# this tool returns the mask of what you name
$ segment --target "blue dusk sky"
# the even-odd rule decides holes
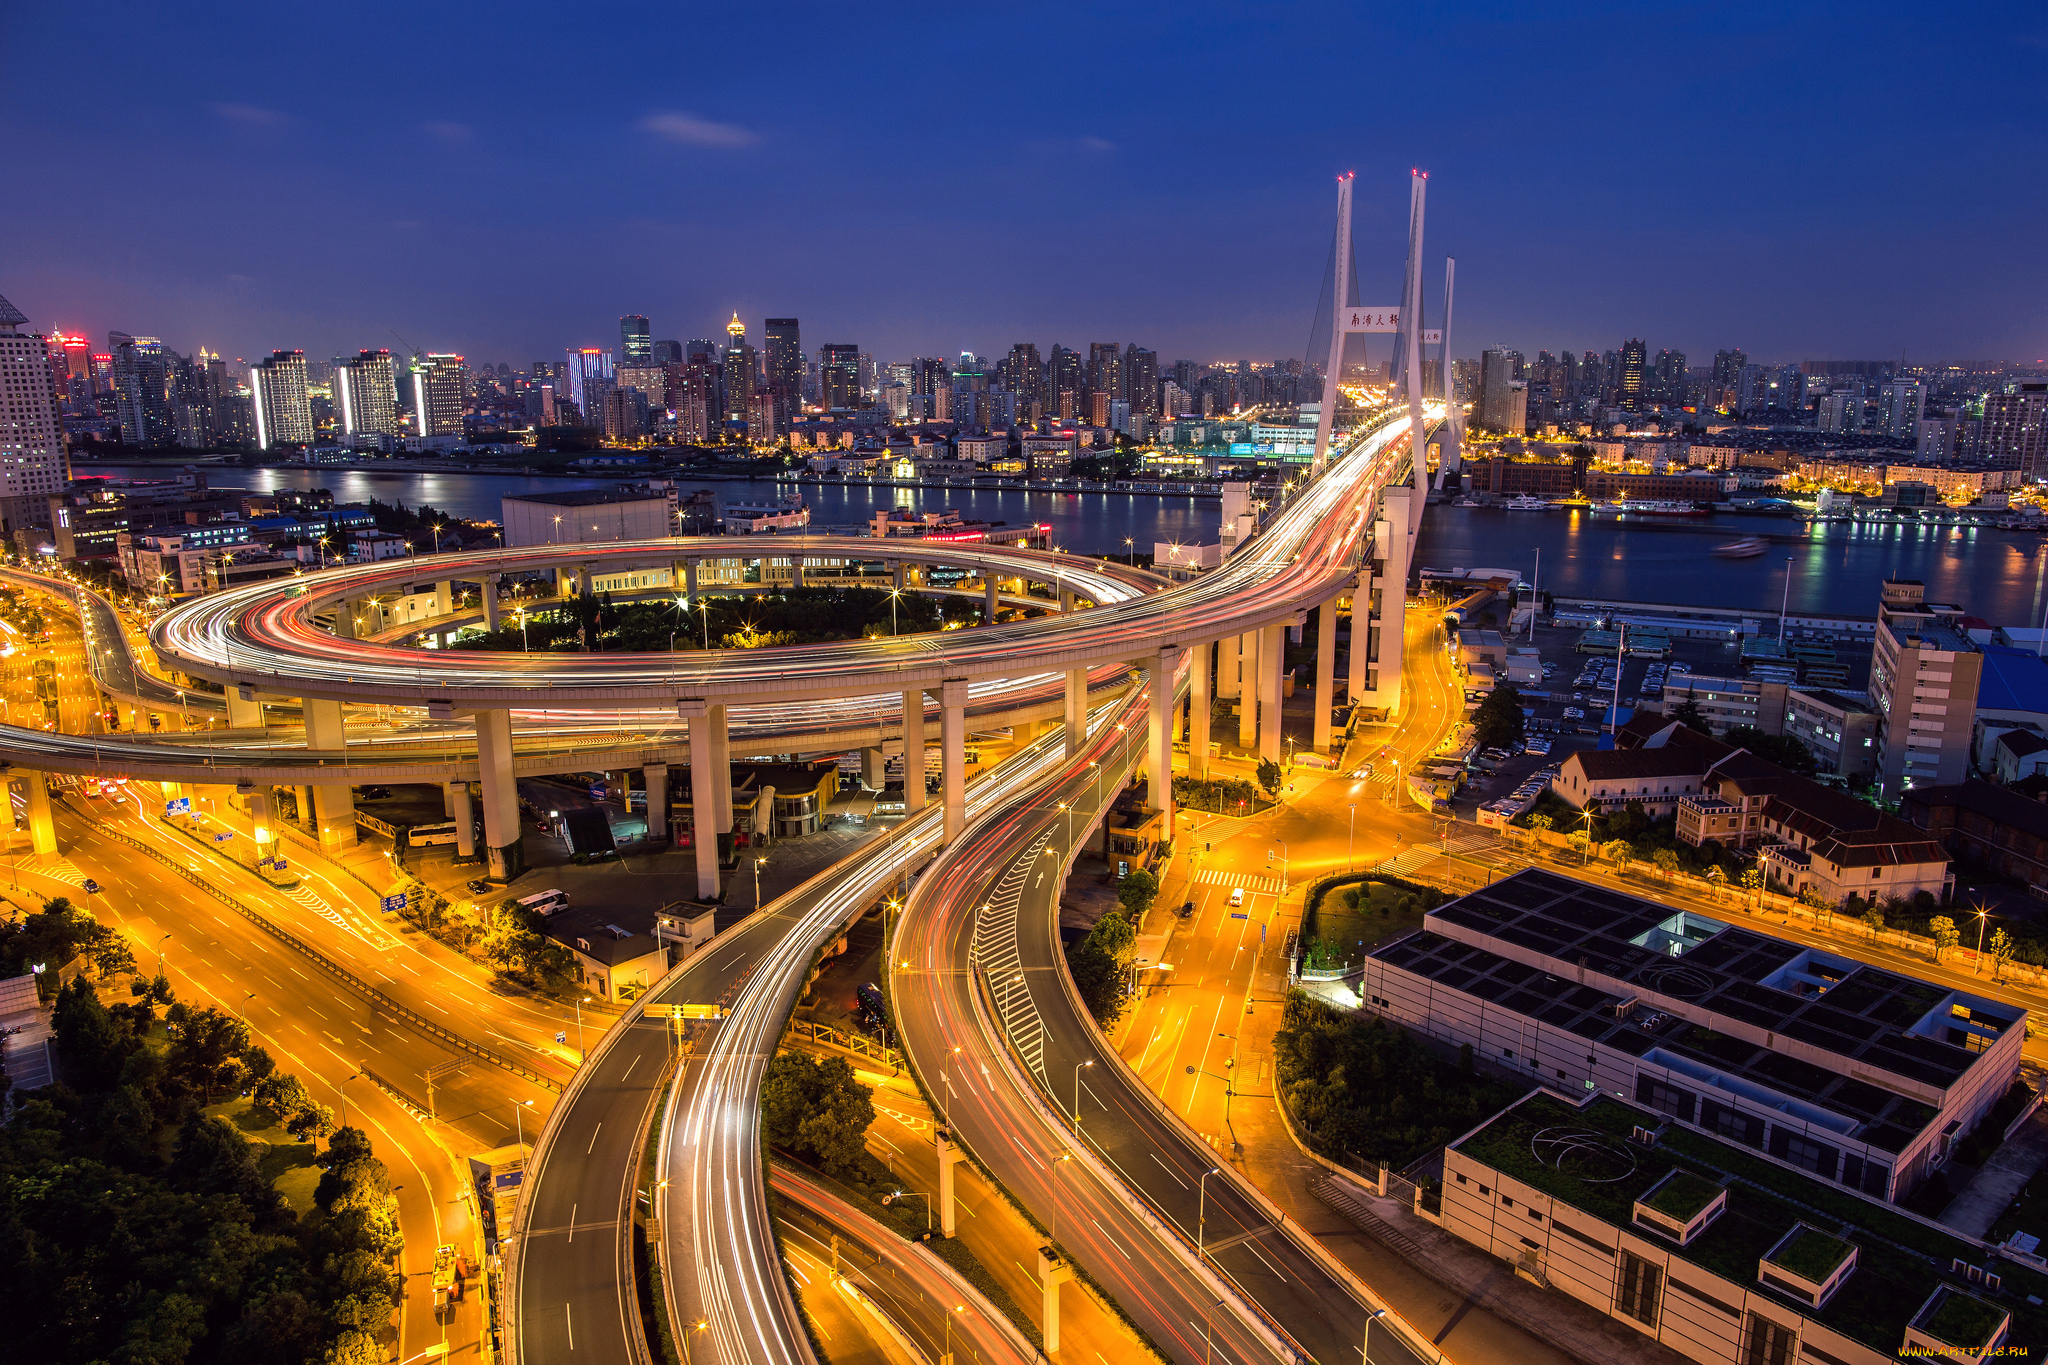
[[[1303,356],[1331,242],[1335,176],[1356,171],[1362,302],[1398,299],[1410,166],[1431,172],[1426,276],[1435,318],[1446,252],[1460,262],[1454,350],[1612,347],[1632,335],[1703,362],[1728,345],[1761,359],[2033,360],[2048,354],[2048,176],[2043,176],[2048,7],[2031,4],[1477,3],[1460,4],[710,5],[0,5],[0,158],[10,201],[0,225],[0,289],[45,330],[128,331],[244,357],[291,346],[323,358],[369,345],[454,351],[521,366],[575,345],[615,345],[620,313],[646,313],[658,338],[716,337],[727,317],[800,316],[806,348],[854,341],[879,359],[1137,340],[1170,361]]]

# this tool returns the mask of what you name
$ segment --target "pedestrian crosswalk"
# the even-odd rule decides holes
[[[1204,869],[1193,878],[1197,884],[1241,888],[1251,894],[1285,895],[1288,887],[1285,881],[1275,878],[1237,874],[1218,869]]]
[[[1035,871],[1041,878],[1048,874],[1038,862],[1053,831],[1049,825],[1004,873],[977,914],[970,959],[981,968],[992,1000],[1015,1050],[1026,1067],[1044,1079],[1045,1027],[1025,981],[1019,946],[1019,917],[1022,896]]]
[[[1377,864],[1373,871],[1386,875],[1406,877],[1447,854],[1472,854],[1497,848],[1499,840],[1490,831],[1459,836],[1444,842],[1419,844],[1396,856]]]

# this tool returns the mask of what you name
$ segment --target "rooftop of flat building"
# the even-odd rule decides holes
[[[666,493],[658,491],[607,489],[570,489],[566,490],[545,490],[503,495],[506,502],[520,502],[559,507],[582,507],[648,501],[667,502]]]
[[[1451,1149],[1614,1227],[1623,1227],[1713,1275],[1776,1302],[1890,1358],[1901,1351],[1905,1332],[1937,1285],[1974,1297],[2013,1317],[2012,1340],[2033,1341],[2048,1331],[2048,1276],[1993,1257],[1987,1245],[1706,1135],[1665,1123],[1665,1117],[1604,1096],[1577,1107],[1544,1092],[1535,1092],[1457,1141]],[[1761,1262],[1802,1226],[1856,1246],[1856,1266],[1820,1308],[1791,1296],[1759,1277]],[[1726,1208],[1684,1246],[1633,1221],[1635,1204],[1675,1171],[1727,1190]],[[1961,1267],[1991,1268],[2002,1283],[1971,1282]],[[1658,1133],[1649,1145],[1636,1139],[1638,1129]]]
[[[1698,1070],[1705,1081],[1724,1075],[1820,1106],[1871,1146],[1900,1151],[1935,1117],[1936,1109],[1903,1092],[1905,1081],[1945,1092],[1983,1055],[1953,1038],[1956,1005],[1993,1038],[2024,1021],[2026,1012],[1698,915],[1532,868],[1431,911],[1420,931],[1375,948],[1370,957],[1601,1044],[1683,1071]],[[1805,1044],[1840,1060],[1833,1067],[1805,1060],[1672,1011],[1658,1001],[1683,1006]],[[1898,1090],[1848,1075],[1852,1069],[1899,1078]],[[1582,984],[1581,972],[1603,977],[1603,984]],[[1506,954],[1517,949],[1536,964]]]

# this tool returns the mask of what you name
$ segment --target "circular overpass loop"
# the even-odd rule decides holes
[[[1009,547],[827,537],[783,537],[739,544],[728,538],[691,538],[494,551],[322,571],[284,585],[273,581],[215,594],[167,613],[152,629],[152,644],[166,665],[231,686],[252,686],[270,695],[378,704],[532,708],[544,693],[550,704],[627,709],[660,707],[682,697],[745,705],[836,698],[1148,658],[1161,648],[1190,646],[1287,620],[1323,599],[1358,559],[1373,498],[1395,472],[1408,421],[1394,417],[1360,438],[1218,570],[1156,593],[1153,576],[1088,558]],[[1099,604],[1087,611],[951,632],[735,651],[568,655],[424,650],[336,637],[314,619],[341,604],[418,583],[587,566],[594,575],[650,565],[734,558],[890,561],[974,569],[1068,587]]]

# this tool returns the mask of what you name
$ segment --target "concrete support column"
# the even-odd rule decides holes
[[[893,585],[899,592],[906,587],[906,565],[900,558],[892,565],[893,575]]]
[[[1066,755],[1071,758],[1079,754],[1085,743],[1088,706],[1088,670],[1084,667],[1066,671],[1065,680],[1064,715]]]
[[[1317,618],[1318,638],[1314,682],[1314,723],[1312,741],[1315,751],[1321,754],[1330,754],[1332,741],[1332,704],[1334,697],[1334,676],[1336,633],[1338,616],[1337,598],[1333,596],[1320,605]]]
[[[964,709],[970,691],[965,679],[953,679],[942,682],[938,695],[941,711],[941,748],[943,819],[943,840],[948,847],[956,842],[965,829],[965,750],[966,730]]]
[[[1150,784],[1150,804],[1165,814],[1166,839],[1173,838],[1173,808],[1171,759],[1174,724],[1177,715],[1176,694],[1176,675],[1182,655],[1178,648],[1164,648],[1149,661],[1149,674],[1147,771]]]
[[[502,576],[498,574],[485,574],[479,582],[479,590],[486,630],[496,631],[499,627],[499,606],[498,591]]]
[[[588,564],[578,564],[575,569],[577,589],[580,594],[586,596],[592,595],[592,574]]]
[[[997,581],[991,576],[984,579],[984,624],[993,625],[996,621],[999,607]]]
[[[1374,575],[1369,568],[1360,571],[1351,594],[1350,641],[1347,653],[1347,702],[1355,707],[1365,696],[1370,634],[1370,602]]]
[[[1258,693],[1260,720],[1258,728],[1258,751],[1260,758],[1278,761],[1281,753],[1282,723],[1282,694],[1281,677],[1284,652],[1284,625],[1275,624],[1265,628],[1261,635],[1259,650]]]
[[[861,749],[861,780],[864,787],[870,790],[878,791],[886,784],[885,752],[880,746]]]
[[[1379,581],[1380,590],[1376,704],[1385,707],[1392,716],[1402,703],[1405,613],[1410,539],[1408,506],[1415,496],[1409,488],[1390,488],[1385,495],[1385,511],[1383,521],[1383,573]]]
[[[666,842],[669,838],[669,820],[668,764],[662,763],[651,763],[644,766],[643,775],[647,797],[646,812],[649,840],[656,842]]]
[[[804,564],[801,556],[792,556],[789,561],[791,577],[791,587],[799,589],[805,587],[804,570]]]
[[[435,598],[435,610],[437,615],[444,616],[452,614],[454,609],[453,581],[443,580],[434,584]]]
[[[314,808],[317,833],[323,848],[353,847],[357,839],[351,786],[344,780],[338,783],[318,784],[314,787]],[[341,707],[338,701],[308,698],[302,702],[308,749],[346,753],[346,736]]]
[[[298,785],[293,788],[298,812],[298,822],[311,833],[316,829],[313,789],[310,785]]]
[[[925,805],[925,782],[926,764],[924,695],[922,689],[908,689],[902,693],[902,727],[904,747],[903,763],[904,795],[906,814],[922,810]]]
[[[1238,637],[1240,670],[1239,721],[1238,744],[1244,749],[1251,752],[1257,745],[1259,729],[1259,708],[1260,696],[1257,685],[1260,659],[1260,632],[1251,632]]]
[[[688,721],[692,807],[692,840],[698,899],[708,901],[716,899],[720,889],[717,853],[715,785],[710,776],[714,763],[714,747],[709,705],[700,701],[679,702],[679,714]]]
[[[1058,591],[1059,611],[1063,614],[1070,613],[1075,609],[1076,599],[1073,590],[1060,584]]]
[[[458,784],[452,781],[443,783],[443,793],[444,815],[453,820],[456,813],[456,799],[455,790]]]
[[[1217,642],[1216,679],[1216,696],[1226,699],[1237,699],[1241,694],[1240,665],[1241,640],[1239,636],[1227,636]]]
[[[1188,772],[1191,777],[1206,777],[1208,770],[1210,735],[1213,706],[1210,672],[1213,646],[1205,642],[1194,647],[1190,661],[1191,680],[1189,709]]]
[[[256,700],[253,688],[246,700],[242,694],[242,688],[232,683],[225,688],[225,697],[229,727],[233,729],[261,729],[264,725],[261,701]]]
[[[456,827],[458,857],[463,860],[471,860],[477,857],[475,824],[476,818],[470,784],[467,780],[448,782],[447,789],[452,805],[451,815]]]
[[[727,835],[734,829],[729,735],[727,709],[724,703],[711,703],[709,717],[712,742],[712,768],[711,775],[716,805],[716,832]]]
[[[948,1129],[939,1128],[935,1137],[938,1160],[938,1218],[942,1235],[949,1238],[956,1236],[957,1218],[954,1169],[964,1157],[951,1138]]]
[[[55,854],[59,851],[55,833],[52,806],[45,773],[33,771],[21,775],[25,785],[25,802],[33,852],[37,854]]]
[[[478,711],[474,717],[477,734],[488,874],[493,881],[511,881],[524,870],[521,823],[513,759],[512,729],[509,709]]]
[[[685,592],[690,601],[692,607],[695,607],[698,593],[700,560],[690,559],[682,562],[683,573],[682,577],[685,587]]]
[[[1038,1258],[1038,1271],[1041,1282],[1043,1313],[1042,1330],[1045,1352],[1049,1355],[1056,1353],[1059,1347],[1059,1286],[1075,1277],[1073,1270],[1050,1246],[1040,1247]]]
[[[338,638],[347,639],[357,638],[356,618],[361,608],[357,600],[344,598],[335,604],[334,633]]]

